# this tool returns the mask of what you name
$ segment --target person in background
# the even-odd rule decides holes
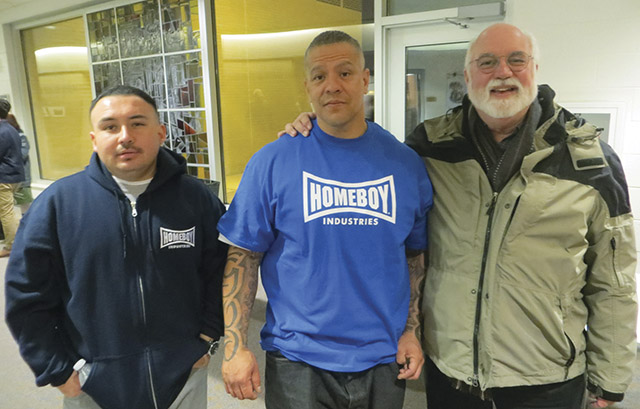
[[[185,158],[162,147],[167,133],[159,119],[155,101],[143,91],[129,86],[117,86],[106,90],[91,103],[90,114],[93,130],[90,134],[94,152],[85,170],[55,182],[37,197],[21,223],[5,277],[6,321],[20,348],[20,353],[36,376],[36,385],[55,385],[64,395],[63,408],[205,409],[207,405],[207,365],[223,331],[221,284],[227,246],[219,241],[216,224],[226,208],[203,183],[187,174]]]
[[[428,263],[423,302],[424,350],[427,356],[427,399],[429,409],[468,408],[527,409],[531,408],[582,409],[586,386],[589,392],[589,408],[604,408],[622,399],[631,380],[636,351],[637,300],[635,279],[636,251],[628,188],[619,159],[609,145],[599,139],[597,128],[554,103],[555,92],[548,86],[535,83],[540,56],[534,37],[509,24],[499,23],[486,28],[468,47],[464,72],[468,93],[460,106],[443,116],[423,122],[405,139],[424,159],[435,190],[434,206],[430,213]],[[312,125],[306,113],[284,128],[291,134],[308,132]]]
[[[353,408],[398,409],[404,404],[405,379],[416,379],[422,370],[423,356],[420,346],[419,302],[424,274],[423,251],[426,247],[426,217],[431,204],[431,187],[424,165],[415,153],[373,122],[366,121],[363,97],[368,88],[369,72],[364,66],[364,57],[358,41],[338,30],[320,33],[310,44],[305,55],[305,87],[318,116],[313,138],[282,138],[264,147],[251,158],[228,211],[217,226],[225,240],[231,243],[224,278],[225,339],[222,372],[227,392],[238,399],[256,399],[261,383],[256,358],[247,346],[247,327],[256,293],[259,267],[268,299],[266,323],[261,334],[262,349],[266,350],[266,408],[275,409]]]
[[[28,209],[33,199],[31,189],[31,174],[29,153],[30,145],[26,136],[22,130],[14,115],[10,113],[7,117],[7,121],[14,127],[19,134],[21,145],[21,152],[24,169],[25,181],[21,183],[18,189],[14,193],[15,202],[20,208],[23,215]]]
[[[7,120],[12,105],[5,99],[0,99],[0,219],[4,236],[4,248],[0,250],[0,257],[7,257],[10,255],[19,221],[19,217],[14,210],[14,193],[25,179],[23,162],[21,157],[20,140],[19,134]]]

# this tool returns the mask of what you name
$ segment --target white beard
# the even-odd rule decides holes
[[[530,106],[537,96],[537,84],[534,79],[530,87],[523,87],[519,80],[512,78],[504,80],[492,79],[483,89],[479,90],[474,89],[471,80],[469,80],[468,89],[468,96],[474,107],[478,110],[482,111],[493,118],[499,119],[508,118],[513,116]],[[491,88],[506,86],[516,87],[518,91],[515,96],[505,99],[491,99]]]

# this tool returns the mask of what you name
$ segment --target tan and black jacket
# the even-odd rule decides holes
[[[429,260],[423,303],[425,352],[444,374],[482,389],[561,382],[587,372],[590,388],[609,400],[621,400],[631,378],[636,349],[636,319],[637,309],[635,275],[636,253],[628,189],[619,159],[608,145],[597,138],[595,128],[553,103],[554,92],[547,86],[540,86],[538,98],[542,108],[542,116],[534,136],[535,151],[524,158],[520,171],[513,176],[501,192],[493,192],[467,128],[469,101],[445,116],[426,121],[407,137],[407,143],[424,158],[435,191],[434,204],[429,217]]]

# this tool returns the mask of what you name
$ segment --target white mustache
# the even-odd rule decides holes
[[[521,83],[516,79],[514,78],[509,78],[505,79],[491,79],[487,85],[485,89],[490,90],[494,88],[498,88],[507,86],[510,87],[514,87],[518,89],[518,91],[521,91],[522,87]]]

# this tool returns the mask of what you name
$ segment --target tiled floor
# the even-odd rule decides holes
[[[19,356],[17,347],[5,324],[1,324],[0,332],[0,409],[38,409],[61,408],[62,396],[57,390],[51,387],[39,388],[35,386],[33,375]],[[262,397],[255,401],[237,401],[226,394],[220,374],[221,357],[218,353],[211,362],[209,368],[209,399],[208,409],[251,409],[264,408]],[[255,306],[250,328],[250,347],[256,352],[260,368],[264,371],[264,355],[261,351],[258,344],[259,331],[263,322],[265,303],[258,300]],[[425,409],[426,403],[422,381],[411,381],[408,385],[407,392],[403,409]],[[619,409],[640,409],[640,359],[637,359],[634,381],[624,402],[613,407]],[[0,293],[0,313],[4,318],[4,289]],[[0,260],[0,270],[4,283],[4,273],[7,262],[5,258]]]

